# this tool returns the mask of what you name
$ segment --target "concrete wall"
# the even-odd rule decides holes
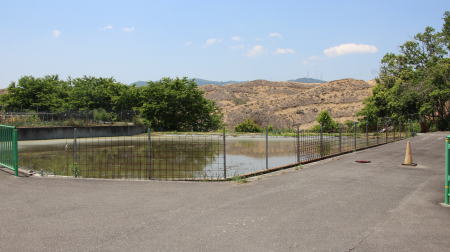
[[[142,126],[94,126],[90,127],[77,127],[77,134],[76,132],[78,138],[95,137],[126,136],[140,134],[146,132],[146,128]],[[19,140],[37,140],[54,139],[58,139],[73,138],[74,134],[74,127],[44,127],[40,128],[24,127],[20,127],[18,130],[19,136]]]

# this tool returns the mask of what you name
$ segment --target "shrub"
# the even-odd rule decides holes
[[[310,130],[313,132],[320,132],[321,130],[321,126],[319,125],[314,125]]]
[[[238,132],[261,132],[263,131],[262,128],[251,119],[246,119],[246,120],[242,122],[238,125],[235,127],[235,131]]]
[[[99,121],[103,121],[103,122],[107,121],[111,121],[112,119],[112,115],[110,113],[106,112],[106,110],[102,108],[98,109],[94,109],[93,112],[93,116],[94,120],[98,122]]]
[[[349,120],[345,120],[347,121],[344,121],[344,124],[347,129],[353,129],[354,125],[354,122]]]
[[[69,126],[80,127],[85,125],[84,121],[83,120],[79,120],[71,118],[69,119],[62,122],[64,123],[61,123],[65,126]]]
[[[330,132],[334,131],[338,129],[338,125],[337,122],[334,121],[331,116],[327,110],[324,110],[320,112],[316,120],[320,124],[318,129],[320,132],[320,125],[322,125],[322,128],[323,132]]]
[[[145,120],[139,116],[134,116],[132,119],[133,124],[137,126],[148,126]]]

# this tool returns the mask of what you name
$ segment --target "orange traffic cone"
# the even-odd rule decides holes
[[[412,152],[411,145],[410,141],[407,141],[405,156],[404,161],[402,164],[403,165],[415,166],[418,164],[413,163]]]

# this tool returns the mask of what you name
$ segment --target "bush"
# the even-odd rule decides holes
[[[139,116],[134,116],[132,119],[133,124],[136,126],[148,126],[147,122]]]
[[[313,132],[320,132],[321,130],[321,126],[319,125],[314,125],[310,130]]]
[[[81,120],[70,118],[70,119],[63,121],[62,125],[63,124],[65,126],[70,126],[79,127],[84,126],[86,125],[84,121],[82,120]]]
[[[93,116],[94,120],[98,122],[100,121],[104,122],[108,121],[112,121],[112,115],[110,113],[106,112],[106,110],[102,108],[98,109],[94,109],[93,112]]]
[[[354,122],[349,120],[347,120],[344,122],[344,126],[345,125],[347,129],[353,129],[354,125]]]
[[[320,124],[318,127],[319,132],[320,130],[320,125],[322,125],[322,128],[323,132],[329,132],[336,131],[338,128],[338,123],[333,120],[331,116],[327,110],[324,110],[320,112],[316,120]]]
[[[254,133],[261,132],[264,130],[257,124],[251,119],[246,119],[246,120],[242,122],[238,125],[235,127],[235,131],[238,132],[249,132]]]

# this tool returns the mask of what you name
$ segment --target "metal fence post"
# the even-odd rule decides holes
[[[226,169],[227,169],[226,162],[226,129],[224,126],[223,131],[223,161],[224,165],[223,174],[225,180],[227,178],[227,174]]]
[[[324,154],[323,147],[323,126],[321,123],[320,128],[320,157],[321,157],[325,156],[322,154]]]
[[[342,153],[342,126],[339,126],[339,153]]]
[[[74,128],[73,137],[73,164],[74,166],[77,162],[77,128]]]
[[[388,126],[387,128],[385,124],[385,142],[388,143]]]
[[[408,125],[409,137],[410,137],[414,136],[412,134],[412,126],[411,119],[408,119]]]
[[[402,132],[403,126],[402,128],[402,123],[400,123],[399,126],[399,140],[402,140]]]
[[[148,141],[147,145],[148,149],[147,151],[148,173],[148,179],[151,179],[152,177],[152,164],[151,147],[152,147],[151,140],[151,129],[149,126],[148,131]]]
[[[268,128],[266,127],[265,135],[266,141],[265,149],[266,155],[266,169],[268,169],[268,154],[269,156],[268,150],[269,152],[268,145]]]
[[[397,141],[396,140],[396,127],[394,123],[393,130],[393,142]]]
[[[74,128],[73,137],[73,160],[71,169],[72,175],[72,176],[77,177],[79,176],[78,172],[74,172],[77,171],[79,171],[78,163],[77,146],[77,128]]]
[[[376,143],[378,146],[379,142],[379,130],[378,125],[379,127],[378,123],[378,119],[377,118],[376,127]]]
[[[445,152],[445,179],[444,202],[447,206],[449,203],[449,188],[450,164],[450,135],[446,137]]]
[[[12,160],[15,176],[19,176],[18,171],[19,166],[18,163],[18,143],[17,145],[18,139],[18,131],[15,127],[13,130],[12,128]]]
[[[357,122],[354,122],[354,149],[356,152],[357,146]]]
[[[297,163],[300,163],[300,130],[298,126],[297,129]]]
[[[368,148],[369,144],[369,139],[368,126],[368,122],[366,122],[366,129],[365,127],[366,133],[366,145]]]

